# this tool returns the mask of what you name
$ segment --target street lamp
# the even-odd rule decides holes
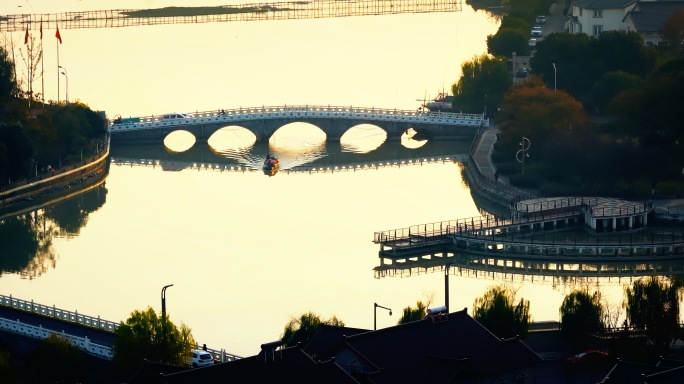
[[[522,140],[519,144],[522,148],[516,152],[516,160],[522,164],[522,174],[524,177],[524,167],[525,157],[529,157],[529,153],[525,153],[529,150],[530,146],[530,140],[523,136]]]
[[[552,63],[552,64],[554,71],[554,93],[556,90],[556,67],[555,63]]]
[[[162,321],[165,322],[166,316],[166,305],[165,298],[166,300],[165,292],[167,288],[173,286],[173,284],[169,285],[167,285],[162,288],[161,293],[162,313]]]
[[[391,317],[392,313],[391,309],[377,304],[378,303],[374,303],[374,330],[378,329],[377,328],[377,308],[379,307],[388,310]]]
[[[61,73],[62,74],[65,76],[66,80],[66,103],[69,104],[69,98],[68,94],[69,88],[69,81],[67,71],[65,68],[60,65],[61,66],[57,66],[62,70]]]

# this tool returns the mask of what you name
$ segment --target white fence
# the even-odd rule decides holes
[[[90,327],[110,332],[114,332],[119,325],[119,323],[101,319],[99,316],[95,317],[79,314],[77,311],[73,312],[60,309],[53,306],[48,306],[34,303],[33,301],[26,301],[8,296],[0,295],[0,305],[9,307],[21,310],[64,321],[71,322]]]
[[[33,302],[14,298],[11,296],[0,295],[0,305],[45,316],[64,321],[66,321],[106,331],[113,332],[117,329],[120,323],[104,320],[99,317],[95,317],[79,314],[77,311],[73,312],[39,304]],[[25,336],[41,339],[46,339],[52,332],[72,343],[72,344],[89,353],[105,359],[111,359],[113,355],[112,349],[109,347],[91,343],[87,337],[83,338],[66,334],[62,331],[51,330],[38,326],[34,326],[22,323],[18,320],[13,320],[5,319],[0,317],[0,329]],[[207,348],[206,350],[217,360],[221,362],[233,361],[242,358],[239,356],[228,353],[223,349],[217,350]]]
[[[432,112],[390,109],[358,107],[322,106],[306,106],[253,107],[233,109],[223,109],[201,112],[195,112],[192,117],[164,119],[163,115],[118,119],[109,122],[111,134],[170,126],[184,126],[211,123],[228,123],[253,120],[273,119],[308,118],[340,118],[411,123],[422,123],[472,127],[489,126],[489,119],[484,118],[484,114],[472,114],[441,112]]]
[[[68,341],[73,345],[89,353],[98,357],[110,360],[113,358],[112,348],[92,343],[91,343],[87,337],[78,337],[54,330],[47,329],[40,326],[35,326],[21,323],[19,320],[12,320],[0,318],[0,329],[9,332],[38,339],[46,339],[50,334],[54,334]]]

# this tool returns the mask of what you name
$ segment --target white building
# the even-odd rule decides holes
[[[646,45],[655,45],[663,43],[660,34],[663,24],[672,14],[676,9],[684,9],[684,0],[648,0],[644,1],[632,0],[577,0],[572,2],[566,23],[566,31],[573,34],[584,33],[590,36],[599,36],[602,31],[621,31],[636,32],[641,35]]]

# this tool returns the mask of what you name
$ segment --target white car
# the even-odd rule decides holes
[[[545,24],[546,20],[546,16],[540,15],[536,17],[535,22],[535,23],[540,24]]]
[[[186,119],[193,118],[193,114],[183,113],[170,113],[168,114],[164,114],[162,117],[163,120],[172,119]]]
[[[536,48],[537,43],[537,39],[535,38],[530,38],[528,42],[529,47],[534,48]]]
[[[214,364],[214,360],[209,352],[199,349],[193,349],[190,354],[188,361],[188,365],[194,368],[201,367],[209,366]]]
[[[541,37],[543,34],[542,28],[537,26],[536,26],[532,28],[531,32],[531,36],[534,37]]]

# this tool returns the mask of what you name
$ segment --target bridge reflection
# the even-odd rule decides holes
[[[585,262],[581,260],[565,261],[536,260],[522,257],[488,257],[448,253],[436,253],[430,259],[408,260],[401,263],[383,264],[374,268],[374,278],[397,277],[408,277],[437,272],[443,273],[448,268],[449,275],[489,279],[501,281],[518,281],[545,282],[555,284],[573,282],[596,282],[600,279],[602,283],[610,282],[619,283],[646,276],[684,276],[684,260],[673,260],[644,262],[638,261],[594,261]]]
[[[468,157],[464,154],[456,154],[407,159],[376,161],[346,164],[308,165],[302,165],[284,169],[280,168],[279,173],[330,173],[339,172],[371,170],[388,167],[400,167],[414,165],[421,165],[433,163],[462,162]],[[258,166],[205,162],[166,161],[157,159],[137,158],[112,157],[110,164],[120,166],[143,166],[156,168],[159,167],[166,171],[179,171],[184,170],[207,171],[230,172],[263,172],[262,168]]]

